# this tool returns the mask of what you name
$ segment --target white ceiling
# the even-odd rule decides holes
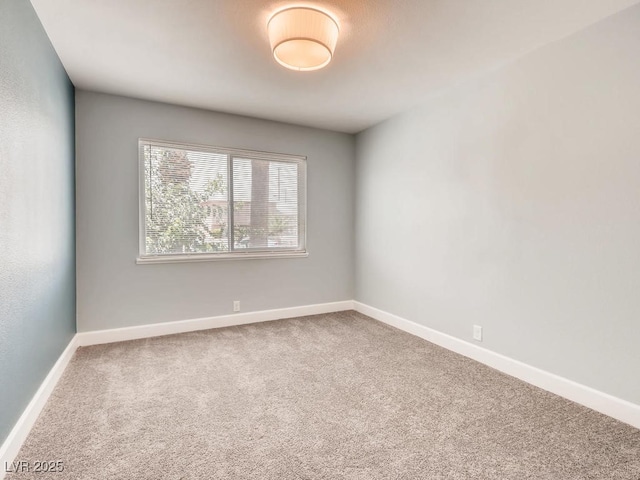
[[[640,1],[634,0],[328,0],[317,1],[245,0],[31,0],[75,87],[104,92],[354,133],[413,106],[442,89],[518,57],[538,47],[568,35]],[[287,4],[320,6],[335,13],[342,29],[332,64],[317,72],[295,72],[279,66],[271,56],[265,25],[271,12]]]

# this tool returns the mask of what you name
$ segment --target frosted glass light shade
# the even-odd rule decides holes
[[[300,71],[316,70],[324,67],[331,61],[335,48],[339,31],[336,21],[326,13],[309,7],[292,7],[275,13],[268,22],[268,31],[270,42],[274,57],[278,63],[289,69]]]

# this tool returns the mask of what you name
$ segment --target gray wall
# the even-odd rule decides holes
[[[0,383],[0,444],[4,439],[75,332],[74,184],[74,99],[73,88],[28,0],[0,0]]]
[[[78,91],[76,95],[77,147],[77,215],[78,331],[86,331],[213,316],[232,313],[232,300],[240,300],[243,312],[353,299],[353,224],[354,136],[224,114],[89,92]],[[137,265],[135,261],[138,251],[138,173],[137,142],[139,137],[303,155],[308,156],[308,258],[215,261],[192,263]]]
[[[356,240],[356,300],[471,342],[473,324],[483,325],[485,337],[482,346],[636,403],[640,403],[640,73],[640,6],[636,6],[563,40],[540,49],[475,81],[455,88],[421,106],[357,135]]]

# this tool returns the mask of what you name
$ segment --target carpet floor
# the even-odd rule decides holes
[[[640,480],[640,430],[617,421],[352,311],[337,313],[81,348],[77,351],[20,452],[15,462],[63,462],[62,473],[9,473],[6,479],[254,479],[265,480],[312,479],[515,479],[611,479]]]

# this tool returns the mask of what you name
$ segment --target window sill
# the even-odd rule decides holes
[[[260,252],[242,253],[220,254],[163,255],[147,256],[140,256],[136,258],[136,264],[142,264],[176,263],[195,262],[238,260],[266,259],[299,258],[308,257],[308,252]]]

